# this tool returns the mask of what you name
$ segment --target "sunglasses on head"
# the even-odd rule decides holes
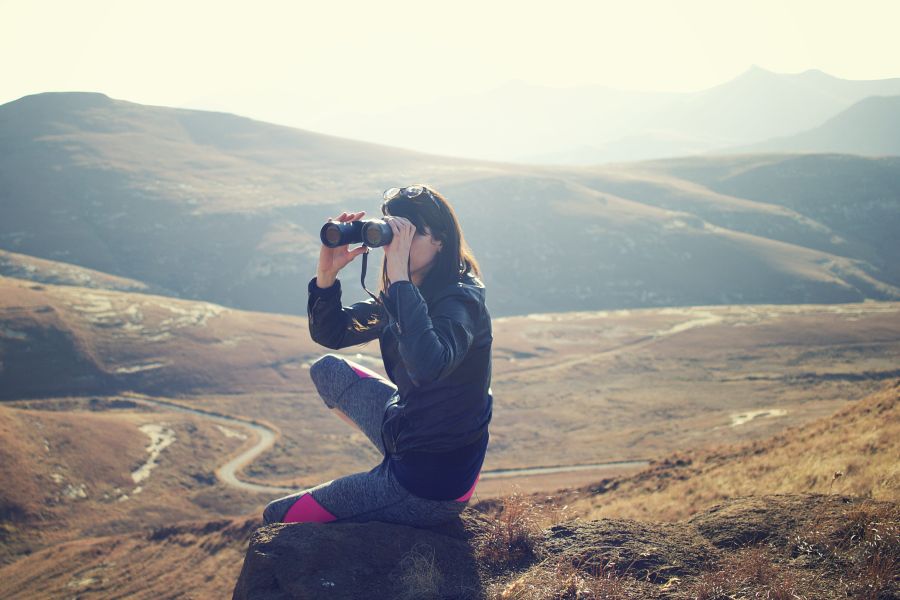
[[[424,194],[428,196],[440,212],[441,208],[440,205],[430,189],[427,186],[419,184],[401,188],[396,187],[388,189],[383,192],[383,204],[400,196],[410,199],[416,198]]]

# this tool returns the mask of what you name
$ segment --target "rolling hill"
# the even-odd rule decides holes
[[[377,217],[380,190],[400,182],[429,181],[453,202],[469,242],[484,267],[492,316],[502,316],[552,310],[590,310],[645,306],[750,303],[843,302],[900,297],[900,279],[892,259],[898,249],[892,232],[900,219],[899,160],[835,156],[750,155],[726,159],[698,157],[672,163],[691,165],[682,176],[658,161],[578,168],[526,166],[432,156],[300,131],[224,114],[137,105],[97,94],[63,93],[29,96],[0,107],[0,250],[81,267],[140,282],[153,291],[250,310],[303,314],[306,281],[315,273],[321,223],[344,210],[364,210]],[[698,181],[692,173],[719,169],[727,162],[736,173],[726,183]],[[347,286],[347,301],[364,299],[359,286]],[[357,278],[359,265],[351,265],[343,278]]]
[[[306,386],[307,372],[301,367],[321,349],[309,338],[305,320],[281,315],[243,313],[209,303],[180,300],[162,296],[36,283],[0,276],[0,379],[1,399],[117,392],[124,390],[138,390],[149,393],[237,393],[242,391],[291,390]]]
[[[867,396],[849,403],[834,413],[799,426],[789,427],[773,436],[742,444],[718,445],[693,449],[658,458],[646,469],[633,475],[607,479],[577,490],[567,490],[558,500],[571,505],[574,513],[593,519],[612,517],[674,521],[688,517],[715,504],[731,498],[762,493],[833,493],[900,502],[900,465],[897,460],[900,450],[900,379],[887,380],[880,389]]]
[[[837,153],[873,156],[900,155],[900,96],[871,96],[858,102],[814,128],[793,135],[775,138],[753,144],[718,150],[717,153],[783,152],[788,153]]]

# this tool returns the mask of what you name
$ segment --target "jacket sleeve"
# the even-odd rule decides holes
[[[444,379],[452,373],[464,359],[473,341],[482,305],[476,298],[465,294],[451,294],[437,300],[431,308],[430,316],[426,302],[415,285],[407,281],[399,281],[391,284],[384,302],[390,322],[388,326],[393,326],[399,340],[398,348],[414,386],[419,386]]]
[[[347,307],[342,306],[340,280],[336,280],[330,288],[320,289],[314,276],[308,284],[309,295],[307,309],[309,328],[312,340],[330,349],[339,349],[368,342],[379,337],[383,323],[381,310],[373,298],[359,302]]]

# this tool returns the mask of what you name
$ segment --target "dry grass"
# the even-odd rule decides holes
[[[258,509],[259,501],[252,495],[236,492],[219,483],[207,479],[224,457],[230,456],[241,442],[225,436],[215,425],[201,418],[173,413],[137,412],[128,409],[93,412],[88,403],[65,397],[59,401],[64,410],[54,410],[54,401],[31,401],[47,410],[0,407],[0,564],[11,562],[27,552],[34,553],[47,546],[83,537],[123,533],[185,520],[212,518]],[[146,423],[162,424],[176,431],[176,441],[162,452],[149,478],[137,485],[130,473],[147,461],[148,437],[137,428]]]
[[[541,558],[541,543],[544,537],[543,530],[573,517],[572,510],[567,504],[560,505],[551,495],[541,498],[527,495],[519,490],[514,493],[499,498],[487,505],[483,510],[490,520],[490,527],[474,535],[473,544],[478,560],[495,572],[519,568]]]
[[[724,500],[765,490],[766,493],[837,493],[885,500],[900,501],[900,402],[900,380],[891,380],[882,389],[829,415],[799,427],[793,427],[770,438],[743,444],[724,445],[670,457],[685,459],[678,464],[625,478],[615,490],[574,502],[578,511],[585,519],[616,518],[674,521],[681,520]]]
[[[535,560],[542,559],[540,563],[531,567],[519,577],[491,592],[490,596],[499,600],[579,599],[590,600],[639,600],[647,597],[641,583],[616,572],[616,564],[608,560],[592,560],[590,564],[576,564],[571,558],[546,556],[541,547],[544,529],[573,518],[570,506],[553,504],[551,496],[542,503],[518,492],[501,498],[495,508],[488,513],[491,518],[491,526],[475,536],[474,545],[479,563],[496,573],[514,571],[533,564]]]
[[[813,600],[821,598],[852,598],[856,600],[877,600],[895,597],[900,576],[898,569],[900,553],[900,509],[896,504],[880,503],[866,500],[837,513],[828,513],[825,503],[815,510],[809,528],[805,533],[795,536],[788,548],[789,560],[776,548],[763,544],[743,547],[722,557],[713,569],[703,573],[685,589],[697,600],[727,600],[733,598],[762,598],[774,600]]]
[[[398,588],[403,590],[400,600],[425,600],[441,597],[440,590],[445,579],[435,564],[435,552],[432,546],[422,543],[417,543],[402,557],[399,565],[400,573],[398,580]]]
[[[541,540],[543,540],[542,513],[538,505],[519,492],[502,498],[493,514],[488,528],[476,534],[473,540],[476,555],[480,563],[495,571],[515,569],[530,563],[539,556]]]
[[[0,569],[0,596],[6,600],[32,600],[38,598],[127,598],[131,600],[157,600],[161,598],[230,598],[252,532],[258,524],[256,517],[213,521],[187,522],[154,531],[151,535],[146,531],[125,535],[79,539],[36,552],[31,557]]]
[[[690,588],[696,600],[727,600],[733,598],[757,598],[769,600],[796,600],[807,597],[795,573],[781,567],[773,561],[772,550],[764,545],[756,545],[743,548],[722,558],[713,570],[702,573],[693,583]]]
[[[618,573],[613,562],[609,561],[594,562],[589,565],[578,564],[566,558],[555,558],[544,562],[489,595],[494,600],[645,600],[652,584],[642,583]]]
[[[792,554],[803,555],[822,562],[843,575],[841,579],[847,596],[860,600],[876,600],[893,587],[895,591],[900,583],[900,506],[893,504],[878,503],[868,499],[846,510],[836,519],[820,512],[815,515],[813,525],[807,533],[796,537],[792,545]]]

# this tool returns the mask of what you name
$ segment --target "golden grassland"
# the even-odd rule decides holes
[[[570,502],[572,510],[589,519],[614,517],[661,521],[680,520],[725,499],[760,493],[837,493],[900,502],[900,379],[882,390],[846,406],[832,415],[798,427],[793,427],[770,438],[736,446],[686,452],[674,455],[643,472],[620,481],[615,489]]]
[[[880,591],[890,589],[900,555],[900,518],[896,501],[897,409],[900,380],[894,380],[862,400],[849,403],[833,415],[785,431],[768,440],[725,446],[687,456],[681,453],[659,460],[638,475],[604,480],[587,489],[563,490],[557,496],[512,494],[472,506],[489,519],[471,542],[480,565],[495,576],[484,581],[487,599],[587,598],[592,599],[683,598],[712,599],[751,594],[795,600],[846,597],[876,600]],[[787,548],[755,543],[724,552],[695,576],[649,582],[627,564],[614,561],[600,549],[590,564],[542,553],[548,531],[560,524],[572,526],[598,518],[585,498],[620,507],[616,518],[605,512],[600,521],[623,517],[628,506],[642,507],[638,512],[649,522],[687,518],[728,494],[690,497],[682,486],[704,489],[717,485],[737,493],[804,492],[827,484],[832,496],[853,494],[862,499],[837,512],[833,509],[804,515],[809,521]],[[0,570],[14,597],[27,597],[36,592],[55,598],[83,592],[109,598],[127,591],[131,597],[172,597],[180,593],[225,596],[236,578],[248,537],[259,521],[254,517],[145,527],[142,533],[89,537],[49,547]],[[402,568],[408,598],[431,598],[441,579],[433,558],[412,549]],[[790,474],[798,454],[820,455],[824,470],[812,465]],[[768,480],[758,469],[768,461],[774,466]],[[8,416],[20,410],[6,409],[6,430],[16,425]],[[832,482],[828,479],[842,466],[847,472]],[[892,498],[894,502],[878,502],[875,497]],[[687,502],[678,513],[677,498]]]
[[[580,522],[558,507],[540,504],[520,494],[512,494],[492,508],[492,525],[472,542],[479,563],[502,574],[485,585],[487,600],[641,600],[658,599],[681,600],[720,600],[738,598],[765,598],[775,600],[878,600],[892,597],[900,588],[900,504],[840,495],[838,504],[847,504],[836,511],[825,502],[815,505],[797,530],[785,525],[789,538],[780,544],[765,540],[724,548],[716,558],[702,565],[698,573],[653,577],[645,570],[633,568],[638,558],[626,564],[615,558],[615,545],[598,547],[579,558],[563,554],[551,555],[541,546],[556,524]],[[418,573],[407,580],[420,587],[411,589],[407,597],[431,598],[434,564],[417,560]],[[774,517],[790,522],[789,515],[775,513]]]
[[[900,359],[900,303],[863,303],[840,305],[693,307],[531,315],[494,319],[493,414],[486,470],[647,459],[681,449],[757,439],[825,415],[875,389],[882,379],[897,374]],[[214,305],[148,295],[31,283],[3,277],[0,302],[9,344],[2,374],[5,394],[25,385],[32,396],[51,397],[70,386],[103,396],[132,390],[219,412],[276,423],[280,433],[275,447],[247,470],[250,476],[276,484],[304,485],[371,468],[378,454],[361,436],[327,413],[308,376],[309,363],[329,350],[310,342],[304,318],[233,310]],[[337,352],[381,372],[377,341]],[[42,376],[47,364],[54,364],[55,378]],[[29,345],[41,352],[18,351]]]
[[[139,533],[97,537],[89,536],[50,547],[0,570],[4,598],[125,598],[148,599],[184,597],[193,598],[224,598],[230,595],[242,561],[248,537],[259,522],[245,518],[197,522],[184,522],[177,525],[147,528]]]
[[[27,410],[0,406],[0,503],[3,533],[0,562],[12,561],[18,554],[34,552],[45,546],[82,537],[129,532],[185,520],[248,512],[262,501],[256,494],[239,493],[216,481],[213,470],[240,447],[241,441],[227,436],[209,422],[186,415],[125,409],[99,412],[84,410]],[[161,424],[174,432],[176,442],[164,450],[146,479],[135,483],[130,474],[147,462],[150,438],[138,428],[146,424]]]
[[[485,470],[589,463],[642,458],[653,460],[649,468],[634,472],[599,471],[516,478],[529,503],[520,513],[534,514],[541,532],[554,521],[621,518],[674,523],[723,500],[749,494],[822,492],[896,501],[898,481],[897,367],[900,356],[900,305],[892,302],[827,306],[726,306],[536,315],[495,320],[494,417]],[[381,457],[364,436],[327,411],[308,377],[309,362],[327,351],[306,341],[304,320],[281,315],[267,317],[153,296],[14,282],[3,296],[13,343],[37,343],[56,331],[55,373],[60,377],[110,376],[116,390],[83,397],[39,397],[0,405],[0,544],[4,575],[21,582],[23,591],[39,579],[55,589],[110,592],[118,584],[114,569],[73,579],[59,560],[101,556],[120,547],[163,571],[170,555],[182,557],[181,571],[194,589],[225,589],[212,571],[234,582],[246,539],[242,532],[209,543],[204,524],[165,540],[145,539],[152,529],[198,519],[228,521],[222,528],[240,532],[271,497],[232,489],[214,479],[215,468],[254,440],[229,437],[207,418],[129,404],[120,387],[194,407],[270,424],[278,433],[274,447],[245,469],[242,476],[298,489],[372,467]],[[148,439],[139,426],[164,423],[177,436],[138,494],[129,474],[146,460]],[[508,487],[485,477],[475,496],[475,509],[497,518],[513,498]],[[376,343],[340,353],[381,372]],[[582,585],[566,565],[531,575]],[[195,558],[203,563],[188,575],[186,555],[208,546],[217,550]],[[501,554],[517,544],[502,531],[499,535]],[[48,561],[47,579],[39,575],[34,560]],[[240,379],[238,394],[217,392]],[[717,581],[709,583],[739,589],[737,580]],[[25,379],[42,376],[38,360]],[[168,551],[181,540],[194,550]],[[414,573],[424,561],[412,558],[407,570]],[[188,384],[183,393],[159,392]]]
[[[527,600],[558,598],[614,599],[679,598],[702,600],[744,597],[787,599],[853,598],[876,600],[897,589],[900,560],[900,405],[900,378],[885,384],[881,390],[826,417],[788,430],[768,439],[701,452],[683,453],[658,461],[637,475],[605,480],[594,487],[565,491],[557,496],[510,494],[483,507],[492,516],[494,525],[476,545],[480,560],[499,567],[516,564],[537,552],[547,528],[562,522],[582,522],[597,519],[634,519],[647,522],[682,521],[729,498],[767,494],[820,492],[863,499],[836,513],[816,507],[803,530],[796,533],[789,548],[752,542],[727,552],[692,579],[670,579],[663,585],[652,585],[607,558],[584,565],[561,559],[545,560],[522,573],[489,586],[490,599]]]
[[[494,411],[485,470],[542,466],[586,464],[633,459],[648,459],[686,449],[760,439],[827,415],[880,387],[882,378],[894,373],[900,360],[900,321],[896,304],[838,306],[770,306],[714,307],[562,314],[500,319],[495,325],[493,393]],[[200,407],[250,418],[264,418],[280,430],[275,447],[245,471],[254,478],[278,484],[307,485],[370,468],[381,459],[374,447],[357,431],[332,418],[308,380],[298,392],[186,396],[181,401]],[[338,352],[382,373],[376,344]],[[573,485],[559,477],[542,476],[516,480],[525,489],[550,491]],[[510,487],[485,479],[478,492],[494,496]],[[582,471],[575,476],[581,480],[590,475]],[[612,476],[598,470],[596,477]]]

